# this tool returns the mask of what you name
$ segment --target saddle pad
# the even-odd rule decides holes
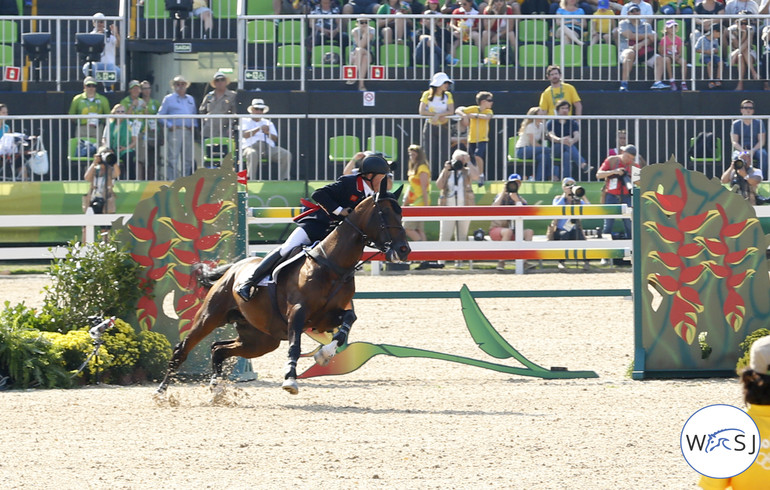
[[[233,289],[238,290],[255,272],[259,262],[249,262],[241,267],[235,276]],[[305,256],[302,252],[297,254],[277,266],[274,270],[271,276],[267,276],[260,281],[257,287],[267,286],[270,282],[274,282],[275,275],[282,269],[297,260],[304,260]]]

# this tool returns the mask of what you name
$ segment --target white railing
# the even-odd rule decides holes
[[[370,115],[310,114],[285,115],[272,113],[267,114],[277,129],[279,146],[291,153],[290,180],[335,180],[342,172],[342,168],[356,152],[374,149],[385,153],[389,160],[398,162],[396,180],[406,179],[409,144],[420,144],[426,149],[434,180],[453,149],[450,143],[463,142],[462,134],[438,147],[422,136],[425,118],[415,115],[374,114]],[[650,163],[665,162],[672,156],[687,168],[719,177],[730,164],[732,124],[738,116],[623,116],[574,116],[580,127],[579,153],[587,165],[583,168],[573,165],[572,176],[582,182],[596,181],[596,172],[610,150],[622,144],[618,130],[626,130],[626,142],[637,146],[640,156]],[[0,157],[0,181],[81,181],[92,158],[73,155],[69,145],[90,137],[99,147],[104,133],[79,124],[84,116],[68,116],[9,116],[4,120],[12,132],[40,136],[48,151],[51,168],[46,175],[32,174],[25,166],[22,152],[30,149],[21,147]],[[121,163],[121,180],[171,180],[173,169],[188,156],[193,160],[192,169],[183,169],[184,174],[197,168],[220,166],[224,158],[212,154],[200,131],[184,131],[181,137],[181,156],[176,165],[169,164],[166,143],[172,134],[167,123],[180,119],[195,119],[200,128],[206,120],[214,121],[231,120],[247,116],[211,115],[172,116],[165,119],[147,115],[116,115],[115,119],[149,127],[148,120],[156,120],[158,129],[156,144],[145,143],[148,134],[141,129],[138,135],[138,152]],[[489,142],[484,168],[486,181],[501,181],[514,172],[527,177],[535,175],[534,162],[518,158],[513,143],[524,116],[497,113],[490,123]],[[278,162],[265,153],[250,171],[250,180],[278,180]],[[233,163],[236,169],[246,169],[237,129],[232,136]],[[713,133],[714,148],[705,148],[705,141],[695,138],[701,133]],[[768,179],[768,162],[760,159],[757,152],[755,165],[763,170],[764,179]],[[767,134],[768,118],[759,116],[746,116],[762,123]],[[691,141],[702,141],[697,155],[692,155]],[[108,124],[109,116],[96,116],[102,129]],[[458,117],[450,122],[451,132],[455,134],[460,122]],[[555,167],[559,178],[564,174],[558,160]],[[552,119],[547,116],[535,116],[546,124]],[[768,144],[766,139],[761,148],[767,152]],[[342,140],[350,140],[351,146],[347,148]]]

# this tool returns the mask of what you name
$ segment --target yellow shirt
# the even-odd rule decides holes
[[[612,29],[612,20],[608,18],[602,19],[597,18],[592,20],[594,27],[594,31],[601,33],[610,33]],[[611,9],[597,9],[593,15],[596,16],[614,16],[615,12]]]
[[[449,105],[453,105],[454,103],[452,94],[448,91],[444,92],[444,96],[440,97],[433,96],[435,97],[430,98],[430,90],[425,90],[421,96],[420,102],[425,104],[428,111],[432,113],[443,113],[448,111]],[[433,120],[429,119],[430,124],[439,125],[443,125],[448,123],[447,118],[442,118],[443,120],[439,122],[434,122]]]
[[[472,143],[485,142],[489,140],[488,134],[489,124],[489,119],[483,119],[469,118],[468,143]],[[467,114],[478,114],[493,115],[492,109],[488,109],[480,110],[480,106],[468,106],[462,111]]]
[[[555,115],[555,107],[558,102],[562,100],[566,100],[572,104],[572,108],[570,114],[574,114],[574,104],[581,101],[581,100],[575,88],[570,84],[562,82],[560,88],[555,90],[550,86],[544,90],[540,98],[539,107],[544,110],[548,115]]]
[[[430,197],[429,195],[423,200],[423,189],[420,180],[420,175],[423,173],[427,174],[429,183],[431,179],[431,174],[428,165],[424,164],[420,164],[416,170],[415,173],[408,176],[409,187],[407,197],[405,204],[409,205],[424,206],[430,206]]]
[[[751,490],[767,488],[770,481],[770,405],[750,405],[747,411],[757,425],[760,433],[761,443],[761,448],[755,462],[744,472],[729,479],[714,479],[702,476],[698,484],[702,488],[706,490],[731,488],[735,490]]]

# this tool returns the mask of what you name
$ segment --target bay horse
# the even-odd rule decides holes
[[[301,333],[309,327],[319,332],[329,332],[339,327],[331,342],[315,353],[315,361],[325,365],[345,341],[355,319],[352,304],[355,288],[354,275],[363,255],[364,247],[368,245],[384,253],[386,260],[393,262],[406,261],[410,250],[401,221],[401,209],[397,201],[398,194],[387,193],[383,187],[382,191],[365,199],[326,237],[313,248],[304,250],[305,257],[291,260],[276,269],[273,284],[259,288],[250,300],[245,301],[236,293],[235,282],[239,270],[259,262],[261,258],[248,258],[212,269],[200,263],[199,282],[210,288],[201,307],[195,316],[189,335],[175,347],[165,376],[157,390],[158,395],[164,393],[169,384],[171,376],[185,360],[192,349],[214,330],[228,323],[234,323],[238,335],[235,339],[216,342],[211,346],[212,387],[222,375],[222,362],[231,357],[255,358],[275,350],[284,339],[289,341],[288,360],[282,388],[292,394],[298,394],[296,366],[300,353]]]

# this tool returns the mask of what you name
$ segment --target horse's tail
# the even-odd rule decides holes
[[[201,262],[193,265],[192,268],[191,275],[196,279],[198,284],[206,288],[211,288],[215,282],[223,276],[234,264],[232,263],[222,265],[214,268],[205,263]]]

